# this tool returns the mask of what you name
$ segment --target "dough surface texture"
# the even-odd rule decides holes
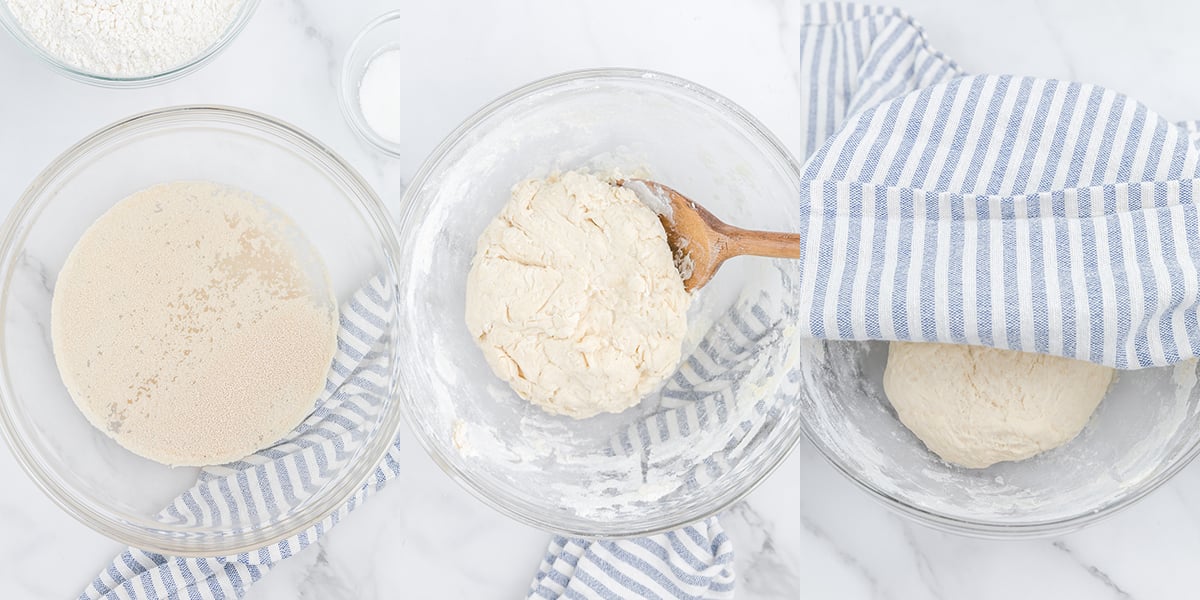
[[[466,322],[493,371],[523,397],[548,412],[582,418],[625,410],[659,387],[679,363],[690,297],[685,291],[657,215],[639,201],[635,194],[586,172],[574,171],[525,181],[514,186],[510,200],[481,235],[467,281]]]
[[[1073,359],[975,346],[947,344],[891,342],[884,377],[884,391],[902,422],[931,450],[946,461],[968,468],[984,468],[998,462],[1022,460],[1068,443],[1082,430],[1105,394],[1114,374],[1111,368]]]

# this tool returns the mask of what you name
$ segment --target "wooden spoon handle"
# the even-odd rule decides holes
[[[792,233],[768,232],[747,230],[731,227],[727,230],[722,232],[727,238],[726,250],[721,254],[726,254],[726,258],[741,255],[749,255],[778,258],[799,259],[801,255],[800,235]]]

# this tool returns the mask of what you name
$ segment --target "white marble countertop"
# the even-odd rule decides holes
[[[183,80],[146,90],[106,90],[75,83],[52,73],[5,36],[0,42],[0,210],[7,210],[43,166],[81,137],[119,118],[150,108],[183,103],[228,103],[270,113],[310,131],[357,166],[392,207],[398,204],[406,181],[442,136],[478,106],[513,87],[555,72],[592,66],[630,66],[666,71],[707,85],[746,107],[796,151],[800,148],[796,85],[798,1],[621,1],[488,3],[464,0],[392,1],[265,0],[243,35],[217,61]],[[1085,531],[1047,542],[992,542],[960,538],[920,528],[880,507],[834,471],[805,443],[770,479],[722,518],[737,551],[738,598],[975,598],[1189,598],[1200,546],[1200,465],[1194,465],[1135,507]],[[405,445],[404,474],[316,545],[286,561],[250,590],[249,599],[337,598],[514,598],[524,594],[549,535],[511,522],[474,500],[443,475],[414,442]],[[1173,119],[1200,118],[1200,47],[1191,25],[1200,21],[1200,4],[1179,0],[1143,4],[1070,0],[1018,2],[894,0],[926,26],[932,41],[970,71],[1032,74],[1097,82],[1134,95]],[[0,452],[0,566],[6,598],[65,598],[77,594],[120,548],[56,509],[21,472],[7,452]],[[401,4],[410,13],[410,64],[406,155],[387,159],[358,140],[341,117],[336,102],[338,66],[354,34],[372,17]]]

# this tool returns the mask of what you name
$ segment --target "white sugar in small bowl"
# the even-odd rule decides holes
[[[213,181],[248,191],[278,207],[315,250],[327,268],[335,296],[343,304],[370,279],[378,275],[394,290],[399,249],[385,208],[366,182],[331,150],[295,127],[263,115],[229,107],[189,106],[154,110],[111,125],[68,149],[36,178],[12,210],[0,235],[0,305],[4,326],[0,347],[0,433],[27,474],[51,500],[87,526],[123,544],[169,555],[204,556],[229,555],[252,550],[302,532],[334,512],[371,477],[401,426],[396,371],[400,358],[396,345],[398,316],[394,314],[385,328],[388,340],[379,347],[385,383],[363,405],[362,421],[316,473],[291,476],[305,478],[285,489],[274,487],[272,506],[239,511],[216,523],[163,522],[158,513],[197,481],[197,468],[170,468],[131,453],[88,422],[63,385],[52,351],[49,330],[53,286],[66,257],[87,228],[118,201],[149,186],[172,181]]]
[[[401,110],[396,86],[401,85],[394,65],[396,43],[404,34],[403,11],[393,11],[379,16],[364,27],[348,49],[341,70],[339,102],[343,115],[356,133],[364,140],[387,155],[400,157],[402,149],[398,136],[403,132],[396,132],[396,123]],[[376,63],[371,70],[373,61],[382,57],[387,64]],[[371,79],[363,86],[369,70]],[[365,115],[364,107],[372,113]],[[371,95],[364,99],[364,93]]]
[[[15,39],[31,53],[58,73],[75,80],[103,87],[118,88],[142,88],[172,81],[194,72],[210,62],[240,34],[250,20],[258,6],[260,0],[242,0],[237,13],[221,35],[205,48],[187,60],[157,72],[126,76],[117,76],[95,72],[73,65],[52,53],[30,35],[11,11],[7,0],[0,0],[0,25]]]

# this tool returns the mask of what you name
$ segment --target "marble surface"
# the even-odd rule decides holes
[[[796,82],[798,1],[557,2],[379,1],[266,0],[241,37],[209,66],[180,81],[144,90],[104,90],[69,81],[51,72],[6,37],[0,39],[0,206],[5,211],[45,164],[84,135],[116,119],[146,109],[181,103],[225,103],[263,111],[292,122],[322,139],[358,167],[392,207],[398,204],[406,182],[441,137],[482,103],[522,83],[560,71],[591,66],[631,66],[661,70],[695,80],[728,96],[756,115],[795,151],[800,148]],[[923,529],[885,510],[835,472],[805,443],[774,474],[722,518],[738,552],[739,598],[937,599],[948,598],[1191,598],[1195,558],[1200,557],[1200,465],[1194,465],[1132,509],[1080,533],[1046,541],[996,542],[966,539]],[[286,561],[250,590],[250,599],[337,598],[510,598],[522,596],[549,535],[500,517],[459,489],[411,441],[405,445],[404,475],[332,531],[321,543]],[[1093,81],[1133,94],[1174,119],[1200,118],[1200,82],[1194,75],[1200,52],[1191,30],[1200,19],[1200,5],[1181,0],[1140,3],[1078,0],[996,2],[897,0],[928,29],[931,40],[972,72],[1021,73]],[[71,519],[44,498],[5,451],[0,456],[0,570],[6,598],[73,597],[121,548]],[[409,50],[405,155],[387,159],[356,138],[337,111],[338,64],[354,35],[371,17],[402,4],[413,27],[400,45]]]

